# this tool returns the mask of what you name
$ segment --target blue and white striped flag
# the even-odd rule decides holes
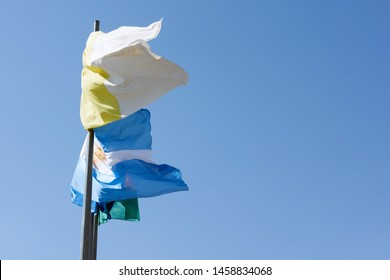
[[[150,113],[147,109],[142,109],[123,119],[95,129],[93,164],[92,201],[100,203],[105,202],[125,200],[131,198],[138,198],[151,197],[173,192],[189,190],[183,179],[180,170],[166,164],[158,165],[152,162],[151,145],[152,144],[150,118]],[[86,160],[87,140],[86,138],[71,184],[72,200],[75,204],[82,206],[86,177]]]

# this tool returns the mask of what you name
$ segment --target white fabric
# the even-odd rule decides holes
[[[112,167],[113,166],[117,163],[127,160],[137,159],[150,163],[154,163],[152,160],[152,151],[150,150],[120,150],[122,151],[108,152],[105,153],[108,165]]]
[[[113,174],[112,167],[116,164],[123,161],[135,159],[141,160],[148,163],[155,163],[152,159],[152,150],[122,150],[111,152],[104,152],[101,144],[96,137],[94,139],[94,149],[93,162],[95,169],[104,174]],[[89,134],[87,134],[83,145],[80,153],[80,157],[86,159],[88,147],[89,139]]]
[[[149,48],[145,42],[147,42],[157,37],[161,29],[162,19],[161,20],[153,23],[146,27],[141,27],[127,26],[121,27],[115,30],[108,33],[104,33],[96,38],[93,44],[93,53],[90,60],[90,64],[94,65],[96,61],[105,56],[111,54],[115,53],[125,48],[133,45],[142,43]]]

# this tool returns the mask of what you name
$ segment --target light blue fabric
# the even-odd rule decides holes
[[[181,171],[169,165],[163,164],[159,165],[142,161],[138,159],[132,159],[120,162],[114,165],[112,169],[114,175],[110,176],[101,173],[95,169],[93,171],[93,187],[92,194],[93,206],[94,210],[96,202],[104,202],[124,200],[131,198],[140,198],[151,197],[178,191],[185,191],[189,189],[182,179]],[[95,136],[103,146],[105,151],[109,152],[127,149],[137,150],[138,149],[150,149],[151,145],[150,127],[150,114],[148,110],[143,109],[123,119],[95,129]],[[85,171],[86,167],[85,157],[80,157],[71,183],[72,201],[76,204],[82,206],[83,202],[83,195],[86,179]]]
[[[151,149],[152,141],[150,119],[150,113],[147,109],[142,109],[125,118],[94,129],[95,136],[102,145],[105,152],[111,152],[121,150],[136,150]]]

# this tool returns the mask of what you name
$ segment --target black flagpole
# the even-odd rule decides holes
[[[97,209],[97,213],[92,213],[92,233],[91,252],[91,258],[92,260],[96,260],[97,258],[97,246],[98,230],[99,222],[98,224],[99,216],[99,210]],[[99,207],[98,203],[97,205],[97,208]]]
[[[92,223],[92,239],[90,247],[91,249],[91,259],[96,260],[97,258],[97,243],[98,233],[98,229],[99,223],[98,225],[99,215],[99,206],[98,202],[96,206],[97,208],[96,213],[92,213],[91,215]],[[95,32],[100,30],[100,22],[99,20],[95,20],[94,25],[94,30]]]
[[[93,158],[94,136],[94,129],[88,129],[89,139],[88,144],[87,163],[86,178],[86,182],[83,203],[82,235],[81,246],[81,260],[91,260],[96,259],[97,239],[97,235],[98,219],[97,214],[91,213],[91,208],[92,200],[91,202],[92,192],[92,170]],[[94,31],[99,31],[100,27],[100,23],[97,19],[94,24]]]
[[[87,163],[86,178],[86,182],[83,201],[83,210],[82,229],[81,252],[81,260],[88,260],[92,259],[91,254],[91,249],[92,239],[91,241],[92,233],[92,222],[91,207],[92,201],[91,203],[92,191],[92,165],[93,157],[94,135],[94,129],[88,129],[88,134],[89,138],[88,142]]]

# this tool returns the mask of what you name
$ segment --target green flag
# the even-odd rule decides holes
[[[111,219],[125,220],[130,221],[139,221],[140,217],[138,205],[138,199],[134,198],[120,201],[116,201],[105,203],[99,204],[99,225],[106,223]]]

